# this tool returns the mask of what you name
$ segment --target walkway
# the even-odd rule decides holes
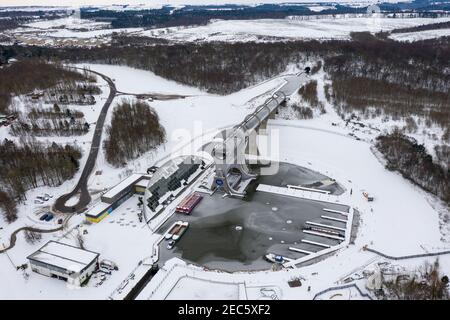
[[[95,166],[98,153],[100,146],[102,133],[107,113],[117,93],[117,89],[112,79],[96,71],[88,70],[91,72],[103,78],[108,84],[110,88],[110,93],[102,109],[99,117],[97,121],[89,155],[78,182],[74,189],[70,192],[59,197],[54,204],[54,209],[60,212],[65,213],[82,212],[85,207],[90,203],[91,197],[88,190],[87,183],[90,175]],[[78,202],[72,206],[66,206],[66,202],[77,193],[81,193]]]

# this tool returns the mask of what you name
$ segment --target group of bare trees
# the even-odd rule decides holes
[[[68,136],[81,135],[87,133],[90,127],[83,121],[78,120],[56,119],[31,119],[27,120],[19,118],[11,127],[11,134],[18,136],[22,136],[28,134],[34,136],[52,136],[56,135],[61,136]]]
[[[311,80],[300,88],[298,91],[299,97],[301,98],[300,101],[289,103],[288,106],[290,106],[294,112],[295,117],[298,119],[310,119],[314,117],[314,110],[318,110],[322,114],[326,112],[324,104],[320,100],[319,102],[317,87],[317,80]],[[315,65],[313,69],[315,69],[314,73],[317,73],[321,66],[320,62]]]
[[[392,83],[403,84],[412,88],[420,88],[443,92],[448,86],[449,77],[448,70],[450,51],[450,39],[430,40],[411,43],[404,43],[386,39],[381,39],[366,33],[354,33],[352,41],[320,41],[246,42],[235,43],[223,42],[186,43],[168,44],[162,43],[150,44],[145,38],[141,41],[135,35],[128,39],[124,36],[112,46],[105,46],[87,49],[77,48],[8,47],[17,56],[35,56],[79,62],[93,62],[126,65],[152,71],[163,77],[198,87],[214,93],[225,94],[236,91],[280,73],[290,64],[295,63],[305,64],[308,59],[323,60],[325,69],[334,76],[341,72],[347,74],[365,76],[370,79],[386,80]],[[313,66],[314,71],[319,70],[321,66]]]
[[[18,61],[11,64],[0,69],[0,113],[5,114],[9,112],[9,106],[12,96],[27,94],[36,90],[41,90],[53,87],[60,83],[72,83],[85,80],[85,74],[68,69],[57,63],[50,63],[42,59],[24,57]]]
[[[390,170],[395,170],[399,172],[407,179],[418,185],[422,188],[438,196],[448,204],[450,204],[450,172],[445,168],[434,162],[431,155],[427,153],[425,147],[412,138],[406,136],[398,130],[394,130],[391,134],[377,136],[376,148],[383,154],[387,161],[387,168]]]
[[[400,43],[390,40],[381,40],[363,32],[362,34],[353,34],[354,42],[360,44],[347,49],[325,58],[324,70],[331,76],[333,101],[341,114],[357,112],[367,117],[376,116],[386,116],[397,119],[406,118],[415,115],[421,118],[429,126],[434,124],[446,129],[450,124],[450,91],[450,75],[448,71],[450,66],[450,38],[412,43]]]
[[[59,83],[53,87],[47,90],[44,98],[46,103],[72,104],[79,105],[90,105],[95,104],[95,99],[94,95],[97,95],[101,93],[101,89],[95,84],[96,78],[91,75],[84,72],[85,81],[79,82],[69,82]]]
[[[290,64],[307,65],[308,61],[323,61],[323,65],[312,66],[315,73],[322,68],[328,75],[332,84],[324,90],[328,101],[334,103],[341,114],[348,114],[356,111],[368,116],[384,116],[399,119],[404,118],[411,133],[417,128],[416,117],[428,125],[436,124],[444,129],[443,142],[448,145],[450,118],[450,92],[450,37],[409,43],[399,42],[366,33],[352,33],[352,41],[302,41],[230,43],[224,42],[186,43],[168,44],[155,41],[144,41],[140,44],[139,37],[127,38],[122,36],[114,45],[91,48],[57,48],[10,46],[0,47],[0,51],[19,58],[28,57],[75,62],[91,62],[126,65],[152,71],[163,77],[201,88],[213,93],[228,94],[280,73]],[[108,161],[116,165],[120,165],[161,143],[164,139],[164,132],[158,122],[156,114],[147,106],[129,102],[116,108],[124,113],[115,112],[113,122],[107,131],[109,136],[105,144]],[[36,82],[41,87],[48,88],[57,84],[62,75],[70,81],[79,80],[83,75],[33,58],[24,64],[16,63],[0,70],[0,113],[11,93],[24,93],[36,88]],[[441,195],[449,185],[442,182],[442,173],[429,162],[422,152],[416,153],[407,148],[409,144],[396,136],[379,139],[378,145],[407,177],[434,193]],[[317,84],[311,83],[299,92],[311,107],[321,104],[317,98]],[[408,151],[406,155],[396,154],[389,145],[395,142],[403,150]],[[402,162],[414,154],[422,160],[415,164]],[[300,112],[304,118],[310,117],[312,111],[302,105]],[[46,71],[46,76],[36,72],[35,64]],[[446,151],[445,147],[435,152],[445,158]],[[425,172],[431,173],[430,177],[424,177]],[[3,77],[4,73],[12,77]]]
[[[113,110],[111,125],[106,128],[107,137],[104,142],[104,145],[107,161],[115,166],[121,166],[125,164],[127,160],[134,159],[146,152],[155,148],[165,141],[166,134],[164,129],[159,122],[159,118],[156,112],[146,102],[140,101],[122,100]]]
[[[438,91],[433,91],[426,89],[414,89],[404,84],[396,83],[392,83],[382,80],[375,80],[364,77],[354,77],[350,76],[347,78],[340,76],[333,79],[332,92],[335,105],[339,113],[350,114],[356,110],[367,117],[371,117],[373,115],[382,116],[386,115],[396,119],[402,118],[407,119],[412,115],[418,116],[425,121],[427,119],[431,122],[444,128],[450,124],[450,94]]]
[[[80,72],[69,69],[56,62],[52,62],[39,58],[21,57],[18,61],[0,68],[0,113],[7,114],[14,111],[19,117],[12,123],[10,133],[20,138],[18,143],[7,139],[0,142],[0,186],[4,189],[0,191],[0,210],[8,222],[14,221],[17,216],[16,202],[24,199],[26,190],[44,185],[51,186],[57,186],[66,180],[72,178],[78,169],[82,151],[77,147],[70,145],[59,145],[55,143],[48,145],[39,142],[31,137],[46,135],[77,135],[86,133],[90,127],[83,119],[83,113],[65,108],[63,112],[56,103],[53,108],[41,108],[37,106],[26,106],[23,114],[11,109],[10,103],[13,96],[31,94],[32,100],[38,100],[43,94],[34,94],[38,91],[47,90],[47,97],[57,97],[62,94],[79,96],[82,101],[92,101],[91,95],[100,93],[100,89],[94,83],[97,79],[87,72]]]
[[[16,203],[14,199],[8,192],[1,190],[0,191],[0,213],[3,213],[3,219],[9,223],[10,223],[16,220],[17,218],[17,210]]]
[[[406,274],[397,276],[393,279],[385,280],[383,282],[383,293],[384,299],[411,300],[446,300],[450,299],[449,290],[449,280],[448,275],[442,274],[440,268],[439,263],[437,260],[432,264],[426,264],[414,274],[410,275]]]
[[[304,57],[315,51],[320,49],[320,42],[254,43],[231,43],[221,42],[194,44],[196,43],[144,45],[149,42],[147,38],[140,39],[134,36],[130,38],[124,37],[113,46],[98,47],[87,50],[80,48],[40,48],[38,53],[36,48],[26,47],[14,47],[16,54],[21,56],[26,54],[33,56],[37,54],[51,59],[55,58],[78,62],[84,61],[120,65],[125,65],[151,71],[160,76],[197,87],[213,93],[226,94],[237,91],[262,80],[269,78],[284,71],[290,63],[304,61]]]
[[[450,21],[446,21],[444,22],[434,23],[430,24],[426,24],[412,27],[398,28],[391,31],[391,33],[401,33],[416,32],[428,30],[433,30],[446,29],[450,28]]]
[[[434,150],[436,155],[437,161],[444,169],[450,170],[450,146],[445,144],[441,144],[443,145],[435,145]]]
[[[320,99],[318,97],[317,85],[318,85],[316,80],[312,80],[305,85],[300,88],[299,90],[299,94],[305,102],[307,102],[311,107],[319,110],[321,114],[326,113],[325,108],[322,102],[318,100]]]
[[[54,143],[49,145],[41,143],[34,139],[33,138],[23,139],[18,143],[6,139],[0,143],[0,175],[0,185],[8,186],[10,196],[20,200],[25,198],[25,192],[29,189],[45,185],[48,186],[58,186],[63,182],[73,177],[79,166],[79,161],[81,157],[81,150],[77,147],[70,145],[61,145]]]
[[[42,234],[38,232],[27,229],[28,230],[25,230],[24,234],[26,242],[32,245],[37,243],[41,241],[42,237]]]
[[[31,107],[29,112],[25,117],[22,113],[15,122],[12,123],[10,131],[12,135],[17,136],[29,135],[38,136],[54,136],[52,135],[64,136],[81,135],[87,133],[90,126],[84,119],[84,114],[81,112],[76,110],[66,109],[63,112],[57,104],[54,104],[54,108],[43,108]]]

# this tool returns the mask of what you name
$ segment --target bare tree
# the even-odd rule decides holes
[[[165,141],[165,129],[160,125],[158,114],[148,103],[141,101],[122,100],[114,109],[111,124],[106,130],[108,136],[105,140],[104,145],[108,162],[116,166],[121,166],[128,160],[137,158],[146,152],[156,147]]]
[[[448,276],[441,274],[438,259],[432,264],[426,264],[413,275],[399,275],[393,280],[383,282],[385,298],[389,299],[410,300],[449,300]]]
[[[76,236],[76,241],[79,248],[84,249],[85,249],[85,240],[83,236],[78,229],[78,232]]]
[[[16,203],[12,196],[8,193],[2,190],[0,190],[0,211],[4,214],[4,218],[9,224],[17,219],[17,210]]]
[[[42,237],[41,233],[34,231],[30,230],[26,230],[25,233],[25,238],[26,242],[32,245],[33,244],[37,243],[41,241]]]

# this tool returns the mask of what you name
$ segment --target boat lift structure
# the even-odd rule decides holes
[[[307,76],[311,70],[308,66],[304,71],[298,74],[285,77],[286,83],[253,112],[247,115],[242,122],[231,129],[226,131],[216,136],[217,143],[212,147],[212,154],[215,164],[215,177],[212,185],[212,189],[221,189],[231,196],[241,197],[245,197],[245,188],[237,188],[241,183],[247,186],[250,181],[258,176],[256,173],[252,173],[248,167],[245,160],[245,156],[247,148],[254,156],[258,156],[258,148],[256,142],[256,134],[265,133],[268,120],[274,117],[278,111],[278,107],[286,102],[292,94],[298,90],[307,80]]]

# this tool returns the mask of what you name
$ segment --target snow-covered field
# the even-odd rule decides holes
[[[144,30],[141,28],[126,28],[122,29],[102,29],[87,31],[80,31],[64,29],[60,29],[53,32],[47,33],[47,35],[53,38],[74,38],[85,39],[103,37],[110,36],[114,33],[121,33],[130,34],[138,32]]]
[[[168,28],[169,32],[165,29],[148,30],[141,33],[142,35],[155,36],[176,41],[253,41],[257,40],[261,37],[270,37],[290,39],[350,39],[350,32],[357,32],[368,31],[373,33],[381,31],[389,31],[398,28],[411,27],[425,24],[442,22],[450,20],[450,18],[402,18],[400,19],[375,17],[371,18],[325,18],[306,20],[272,19],[252,20],[220,21],[213,22],[205,26],[182,28]]]
[[[44,29],[57,29],[61,28],[70,29],[94,29],[101,28],[109,26],[109,23],[103,22],[97,22],[89,20],[76,18],[76,17],[71,16],[64,18],[49,20],[44,20],[28,23],[24,25],[31,28]]]
[[[433,30],[430,30],[414,32],[400,33],[398,33],[390,35],[390,38],[394,40],[401,41],[405,41],[410,42],[424,40],[437,38],[446,36],[450,36],[450,29],[437,29]]]
[[[92,70],[105,74],[114,80],[118,91],[126,93],[138,94],[153,93],[188,95],[204,95],[205,93],[194,87],[190,87],[161,77],[156,75],[152,72],[123,66],[117,66],[97,64],[83,64],[79,66],[85,66]]]
[[[404,180],[400,174],[387,171],[370,150],[370,144],[362,141],[357,141],[336,131],[329,130],[322,122],[312,120],[310,121],[272,121],[272,127],[280,131],[280,144],[283,158],[320,171],[335,178],[339,181],[352,181],[348,183],[353,192],[351,203],[357,204],[356,208],[363,211],[362,233],[357,241],[361,246],[365,244],[391,255],[404,255],[423,252],[421,245],[433,252],[442,247],[439,229],[439,217],[428,202],[427,195],[417,187]],[[375,200],[372,204],[367,203],[362,195],[363,190],[374,196]],[[295,135],[295,140],[287,138]]]
[[[206,281],[201,279],[182,277],[172,289],[167,298],[169,300],[185,300],[183,299],[192,300],[237,300],[239,297],[239,287],[237,284]]]
[[[100,170],[101,174],[92,174],[89,183],[94,205],[99,199],[100,191],[113,186],[132,172],[143,172],[157,160],[169,154],[175,149],[189,141],[197,134],[202,134],[204,130],[219,128],[232,125],[240,121],[246,114],[266,97],[264,94],[279,86],[283,80],[278,78],[225,97],[203,93],[199,90],[162,79],[149,72],[126,67],[114,66],[89,65],[90,68],[116,78],[118,89],[148,92],[180,93],[194,95],[186,99],[150,102],[151,106],[155,108],[167,132],[168,142],[157,150],[129,163],[127,167],[119,169],[113,168],[106,162],[103,152],[99,153],[94,171]],[[66,294],[67,289],[63,282],[41,276],[29,271],[30,276],[27,281],[20,272],[13,269],[6,255],[0,255],[0,265],[13,280],[10,285],[0,287],[0,298],[15,298],[24,297],[28,298],[59,297],[68,299],[87,298],[105,299],[136,266],[139,260],[147,257],[150,253],[151,244],[156,241],[146,227],[131,227],[136,220],[134,209],[136,199],[132,198],[100,224],[88,228],[89,233],[86,237],[88,248],[101,253],[106,258],[112,259],[122,266],[116,276],[99,288],[91,287],[80,290],[69,290],[70,294]],[[35,196],[47,192],[54,196],[47,205],[47,211],[55,198],[71,190],[79,177],[80,171],[75,177],[58,188],[39,188],[27,192],[28,201],[19,207],[19,219],[11,225],[0,225],[5,228],[0,231],[0,241],[7,246],[11,232],[24,225],[43,227],[44,222],[39,222],[34,213],[37,209],[33,202]],[[56,239],[62,234],[58,232],[50,235],[44,235],[40,244],[30,245],[24,241],[23,233],[19,233],[16,246],[7,253],[16,266],[27,262],[26,257],[49,239]],[[78,107],[89,108],[92,112],[83,111],[89,121],[96,121],[105,97],[110,93],[101,79],[102,97],[95,106]],[[93,129],[86,136],[77,137],[76,142],[83,150],[82,167],[86,161]],[[74,216],[70,221],[70,226],[74,226],[83,220],[83,216]],[[75,140],[71,138],[56,137],[51,139],[61,143]],[[0,131],[0,138],[9,137],[8,128],[2,127]],[[128,228],[122,228],[120,218],[123,218],[129,222]],[[122,240],[128,238],[138,243],[128,244]],[[110,123],[112,107],[107,117],[106,124]],[[73,234],[64,241],[74,242]],[[129,251],[124,246],[141,249]],[[134,83],[141,86],[132,88]],[[124,234],[117,236],[122,230]],[[49,138],[39,138],[45,141]],[[108,222],[115,219],[115,223]],[[115,101],[119,101],[119,96]]]
[[[134,8],[159,8],[163,5],[209,5],[232,4],[245,4],[250,5],[268,3],[280,3],[280,0],[218,0],[220,1],[212,0],[171,0],[167,1],[163,0],[158,0],[143,4],[143,0],[127,0],[121,1],[119,6],[115,0],[67,0],[63,2],[56,0],[47,0],[45,3],[46,6],[84,6],[107,5],[111,6],[112,9],[120,9],[120,5],[130,5]],[[41,6],[43,1],[36,0],[3,0],[0,5],[1,6]],[[377,2],[373,0],[336,0],[326,3],[333,3],[357,5],[372,4]],[[321,1],[313,0],[302,0],[298,3],[321,3]],[[386,0],[382,2],[390,2],[395,3],[408,1],[410,0]]]
[[[219,128],[229,127],[239,122],[271,92],[275,88],[283,83],[283,78],[276,78],[259,85],[245,89],[227,96],[222,96],[205,93],[196,88],[183,85],[157,76],[151,72],[123,66],[115,66],[92,64],[83,64],[89,68],[105,74],[116,80],[117,90],[129,93],[159,93],[188,95],[187,98],[163,101],[156,100],[148,103],[157,111],[161,123],[166,130],[167,142],[153,151],[129,163],[124,169],[116,170],[107,163],[103,153],[99,154],[96,165],[99,170],[103,170],[103,175],[91,175],[89,184],[95,189],[100,189],[116,184],[129,172],[144,172],[158,160],[167,156],[175,151],[184,153],[189,152],[194,152],[208,140],[196,139],[195,147],[188,150],[182,147],[190,142],[194,137],[201,136],[207,132],[214,132]],[[115,102],[125,99],[134,99],[134,96],[122,95],[115,98]],[[106,124],[110,123],[112,112],[107,115]]]
[[[0,255],[0,265],[4,276],[8,275],[10,281],[2,282],[0,289],[0,299],[86,299],[90,298],[105,299],[137,265],[139,261],[151,255],[151,244],[156,241],[157,237],[153,235],[145,224],[139,223],[137,215],[137,197],[133,197],[123,203],[121,207],[99,224],[81,227],[79,231],[77,229],[54,233],[50,235],[43,235],[43,239],[39,244],[31,245],[24,241],[23,236],[19,236],[18,242],[15,248],[9,251],[8,254],[16,266],[26,262],[26,256],[36,250],[48,240],[53,240],[77,246],[76,236],[79,232],[88,231],[83,237],[87,249],[101,253],[101,259],[108,259],[118,264],[119,270],[114,272],[99,286],[95,286],[98,281],[94,279],[83,289],[67,287],[65,282],[42,276],[28,270],[29,278],[24,280],[22,272],[13,269],[6,255]],[[73,226],[82,221],[83,216],[76,216],[71,224]]]
[[[362,270],[373,270],[375,263],[387,263],[389,268],[412,271],[426,262],[432,262],[435,258],[420,258],[396,262],[386,260],[363,250],[365,246],[381,251],[389,255],[398,256],[449,250],[450,246],[443,236],[440,229],[441,217],[432,205],[435,199],[394,172],[387,171],[371,150],[369,141],[359,141],[349,136],[350,128],[345,128],[343,122],[327,107],[328,113],[322,117],[310,120],[271,120],[268,127],[279,132],[281,160],[293,163],[319,171],[336,179],[346,187],[347,191],[341,198],[340,202],[352,204],[361,214],[359,230],[354,245],[349,245],[335,255],[315,264],[292,270],[226,274],[202,270],[173,259],[167,265],[143,291],[139,299],[157,299],[168,298],[175,289],[192,291],[192,287],[206,295],[201,284],[205,281],[221,281],[234,285],[245,282],[246,299],[262,299],[261,290],[276,293],[277,298],[286,299],[311,299],[317,292],[343,283],[344,278],[351,277],[364,291],[365,281],[363,277],[360,281]],[[319,299],[361,299],[360,294],[354,289],[346,289],[322,295]],[[450,255],[439,257],[441,269],[445,273],[450,267]],[[301,288],[290,288],[286,282],[295,277],[300,277],[303,284]],[[371,203],[367,202],[362,194],[363,190],[369,192],[376,200]],[[201,279],[200,284],[191,282],[181,287],[185,277]],[[182,298],[195,299],[189,292]],[[222,299],[226,299],[226,287],[222,292]]]
[[[348,135],[351,131],[324,100],[322,72],[315,76],[319,82],[319,100],[325,103],[327,113],[310,120],[270,120],[268,128],[279,132],[280,159],[318,171],[338,180],[347,189],[338,201],[350,204],[362,214],[356,242],[328,258],[310,266],[276,272],[228,273],[209,271],[187,265],[177,259],[169,261],[144,290],[139,298],[200,299],[267,299],[274,295],[281,299],[310,299],[319,291],[339,283],[345,278],[383,260],[361,248],[367,246],[391,255],[406,255],[449,249],[449,245],[440,228],[441,216],[432,206],[434,198],[404,179],[397,173],[388,171],[370,149],[370,140],[376,133],[366,133],[360,142]],[[208,131],[230,126],[239,122],[283,82],[282,77],[278,77],[227,96],[210,95],[200,90],[160,78],[150,72],[126,67],[89,64],[88,67],[114,78],[119,91],[138,94],[152,92],[190,95],[184,99],[148,102],[157,112],[169,138],[165,145],[129,163],[125,168],[114,168],[107,164],[103,152],[99,153],[94,171],[101,173],[91,175],[89,185],[95,205],[103,189],[112,187],[132,172],[145,172],[147,168],[185,144]],[[120,266],[101,286],[95,287],[95,281],[80,289],[67,288],[64,282],[42,276],[27,270],[30,277],[26,278],[14,267],[27,262],[26,257],[50,239],[75,244],[76,230],[43,235],[42,243],[31,245],[25,242],[23,232],[19,234],[16,246],[6,254],[0,254],[2,277],[0,288],[0,298],[9,299],[21,298],[106,299],[136,267],[140,261],[151,255],[153,245],[158,239],[147,226],[137,221],[137,198],[133,196],[100,223],[83,227],[87,248],[100,253],[102,259],[111,259]],[[38,194],[45,192],[55,195],[48,205],[58,196],[70,190],[75,184],[80,173],[76,177],[57,188],[39,188],[28,192],[29,202],[20,206],[19,219],[12,225],[0,224],[0,243],[7,244],[11,232],[20,226],[46,224],[35,219],[33,199]],[[81,107],[89,122],[96,120],[108,91],[102,79],[102,97],[95,106]],[[92,131],[77,140],[84,152],[80,166],[84,165],[92,136]],[[401,267],[416,268],[427,259],[414,259],[402,262]],[[361,297],[354,289],[340,290],[341,297],[357,299]],[[301,277],[303,285],[299,288],[290,288],[286,282],[294,277]],[[83,216],[77,214],[70,221],[68,230],[83,222]],[[444,256],[440,260],[443,270],[450,270],[450,257]],[[363,190],[369,192],[376,199],[369,204],[362,195]],[[1,127],[0,138],[8,137],[7,128]],[[72,138],[55,138],[57,142],[72,141]],[[111,121],[112,107],[107,115],[106,126]],[[338,297],[328,293],[323,299]],[[198,140],[192,149],[198,150]]]
[[[320,16],[301,17],[305,20],[288,19],[234,20],[216,20],[205,26],[172,27],[168,28],[151,29],[137,28],[111,29],[108,24],[72,17],[53,20],[33,22],[24,27],[6,32],[22,43],[33,45],[58,46],[95,46],[111,42],[112,33],[121,33],[132,35],[157,37],[177,42],[220,41],[255,41],[309,39],[316,39],[320,40],[333,39],[349,40],[351,32],[357,32],[368,31],[372,33],[439,22],[450,21],[450,17],[444,18],[392,18],[373,16],[375,17],[350,17],[343,15],[339,15],[333,18]],[[391,37],[397,40],[414,40],[441,36],[448,34],[448,29],[407,34],[396,34]],[[327,8],[319,6],[317,10]]]

